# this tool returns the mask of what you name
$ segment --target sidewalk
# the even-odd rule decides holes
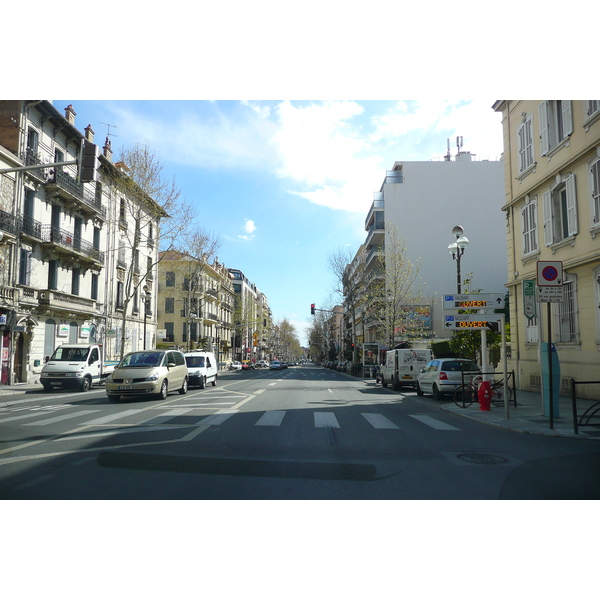
[[[479,404],[475,401],[470,407],[461,408],[452,402],[445,402],[439,407],[454,414],[490,425],[507,429],[521,433],[566,437],[595,439],[600,440],[600,404],[595,408],[599,409],[591,423],[595,423],[597,427],[578,425],[578,434],[575,434],[572,401],[570,397],[559,396],[558,416],[553,415],[553,429],[550,429],[550,416],[544,416],[541,393],[517,390],[517,407],[514,406],[512,399],[509,408],[509,419],[505,418],[505,408],[492,405],[490,411],[481,411]],[[597,402],[578,398],[576,402],[577,412],[579,419],[589,407]]]

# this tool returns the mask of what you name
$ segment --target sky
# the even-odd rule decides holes
[[[326,309],[331,305],[335,279],[329,269],[329,254],[348,247],[354,254],[366,239],[365,217],[386,173],[397,160],[414,161],[440,160],[446,153],[449,138],[452,154],[456,153],[456,136],[463,137],[463,147],[480,157],[499,161],[503,150],[501,116],[490,108],[496,99],[465,101],[427,100],[422,101],[290,100],[249,101],[241,100],[84,100],[68,98],[52,102],[60,112],[71,103],[76,114],[75,126],[81,131],[90,123],[98,145],[103,146],[108,135],[116,161],[123,149],[146,141],[159,156],[165,178],[174,178],[181,191],[181,199],[193,205],[196,224],[222,239],[217,259],[228,267],[239,269],[267,296],[275,321],[285,318],[294,325],[302,344],[307,344],[305,332],[310,322],[310,303]],[[440,257],[448,258],[445,244],[440,244]],[[448,270],[455,268],[449,259]]]

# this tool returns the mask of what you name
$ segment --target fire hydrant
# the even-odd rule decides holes
[[[480,383],[478,390],[478,399],[480,406],[481,411],[491,411],[491,386],[489,381],[485,380]]]

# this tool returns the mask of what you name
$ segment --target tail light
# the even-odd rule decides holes
[[[439,380],[448,380],[448,377],[446,373],[442,371],[439,375]]]

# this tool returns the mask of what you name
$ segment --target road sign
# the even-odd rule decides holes
[[[537,286],[536,291],[536,297],[538,302],[547,303],[559,303],[564,302],[564,286]]]
[[[537,313],[536,291],[535,280],[524,280],[522,285],[523,295],[523,299],[524,313],[527,318],[531,320],[536,317]]]
[[[505,307],[505,298],[504,293],[482,293],[478,294],[448,294],[443,296],[443,310],[474,309],[501,309]]]
[[[563,286],[563,270],[562,261],[537,261],[537,286]]]
[[[500,323],[502,319],[503,315],[499,314],[461,314],[457,315],[444,315],[444,329],[461,329],[476,330],[487,329],[489,323]]]

